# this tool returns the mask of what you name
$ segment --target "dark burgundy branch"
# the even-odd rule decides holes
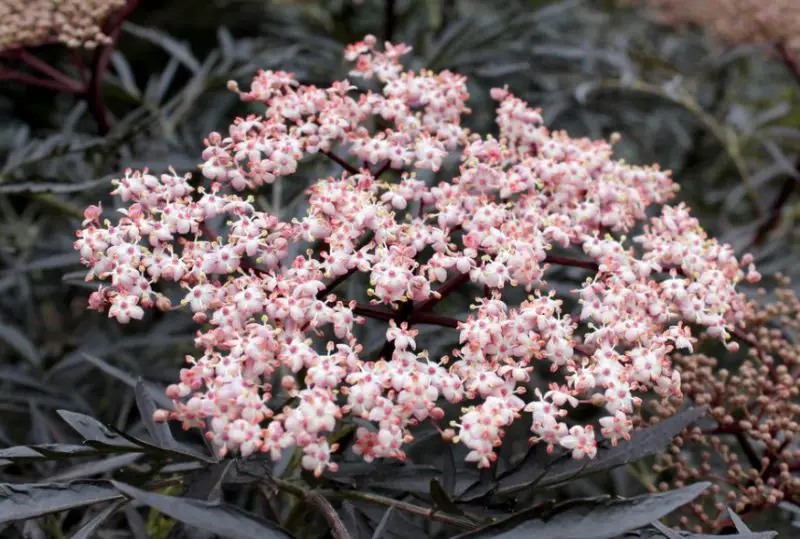
[[[371,318],[387,321],[392,320],[396,320],[398,316],[397,313],[375,306],[361,303],[357,303],[355,307],[352,309],[354,314]]]
[[[752,245],[761,245],[768,235],[778,224],[783,207],[787,204],[800,181],[800,158],[795,162],[795,168],[794,173],[786,178],[777,197],[773,203],[768,219],[757,230],[752,241]]]
[[[23,49],[19,53],[20,59],[26,64],[51,78],[51,79],[60,83],[72,93],[79,93],[83,90],[83,86],[76,80],[28,52],[27,50]]]
[[[385,41],[391,42],[393,38],[395,23],[395,0],[385,0],[384,29],[384,37]]]
[[[414,313],[409,321],[415,324],[422,324],[442,326],[442,327],[457,328],[460,321],[456,318],[422,312],[422,313]]]
[[[338,164],[347,171],[352,174],[359,174],[360,172],[357,168],[352,165],[334,153],[326,151],[321,151],[321,153],[329,158]]]
[[[83,89],[76,90],[71,87],[66,86],[62,83],[56,80],[40,78],[29,74],[8,70],[0,70],[0,80],[6,80],[19,82],[27,85],[41,87],[59,92],[70,93],[82,93]]]
[[[547,255],[544,262],[546,263],[581,268],[597,272],[599,268],[598,263],[590,260],[585,260],[553,255]]]
[[[423,313],[432,310],[435,306],[449,295],[453,291],[458,288],[469,280],[469,273],[464,273],[453,276],[446,281],[436,290],[437,296],[433,296],[426,300],[414,306],[414,313]]]
[[[800,84],[800,66],[797,61],[788,50],[784,42],[779,42],[774,47],[779,56],[779,57],[799,86]]]
[[[91,65],[91,74],[86,90],[86,97],[90,112],[97,122],[100,133],[104,135],[110,131],[110,123],[108,117],[108,113],[103,101],[101,85],[103,76],[108,68],[115,45],[121,31],[122,24],[138,6],[141,0],[129,0],[123,9],[111,16],[104,26],[104,33],[111,39],[108,44],[98,48],[95,53]]]
[[[372,174],[375,178],[379,178],[389,167],[390,166],[390,162],[388,159],[386,162],[373,173]]]

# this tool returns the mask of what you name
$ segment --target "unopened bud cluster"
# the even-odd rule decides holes
[[[693,519],[698,529],[714,530],[726,517],[726,505],[741,513],[749,513],[773,506],[783,501],[800,504],[800,349],[800,300],[790,288],[788,281],[779,276],[783,284],[775,292],[775,301],[765,302],[763,297],[749,304],[745,312],[747,329],[740,334],[747,349],[747,359],[735,370],[720,368],[720,360],[700,354],[675,357],[675,368],[681,373],[683,393],[697,403],[707,405],[714,424],[707,428],[696,427],[682,432],[654,469],[672,478],[661,485],[663,489],[699,480],[712,480],[716,485],[691,510],[691,517],[685,517],[684,525]],[[669,403],[661,403],[656,407],[665,417],[675,410]],[[695,453],[700,455],[700,460],[692,459]]]
[[[790,50],[800,53],[800,3],[795,0],[630,0],[634,3],[652,5],[664,23],[679,25],[684,24],[693,24],[712,31],[718,38],[730,44],[740,44],[763,43],[772,45],[780,42]]]
[[[92,48],[107,43],[109,38],[102,32],[102,26],[111,13],[125,5],[125,0],[0,0],[0,51],[13,48],[34,46],[55,42],[64,44],[70,47],[81,47]]]
[[[190,311],[201,328],[195,340],[200,353],[189,358],[178,383],[167,388],[176,408],[156,416],[203,429],[220,454],[266,452],[277,458],[287,448],[300,448],[303,466],[317,474],[335,468],[333,434],[345,424],[357,425],[353,450],[366,460],[403,457],[415,425],[428,420],[441,429],[444,439],[468,447],[467,460],[487,468],[495,459],[506,428],[521,417],[531,422],[531,442],[564,448],[575,458],[595,457],[599,437],[614,443],[629,438],[640,393],[680,396],[681,380],[669,357],[674,350],[693,351],[693,327],[728,346],[747,302],[735,285],[760,278],[749,258],[738,262],[731,247],[709,237],[684,205],[668,205],[677,188],[667,172],[612,159],[612,145],[546,129],[539,112],[504,89],[494,90],[499,138],[472,133],[461,124],[468,111],[467,78],[450,72],[404,71],[398,59],[409,47],[387,43],[381,53],[370,35],[345,52],[364,90],[343,79],[326,88],[302,85],[288,72],[261,71],[246,92],[230,84],[243,100],[263,105],[264,115],[236,119],[227,134],[209,134],[200,169],[210,185],[202,186],[189,175],[128,170],[113,192],[127,204],[116,223],[101,220],[101,207],[90,206],[75,245],[92,278],[108,283],[90,297],[90,305],[123,323],[142,318],[146,308],[172,309],[164,286],[177,282],[185,291],[179,307]],[[288,221],[257,207],[254,199],[237,194],[294,175],[303,157],[322,153],[346,169],[340,175],[320,179],[308,189],[306,214]],[[544,280],[554,263],[581,268],[589,277],[571,293],[577,311],[570,313]],[[445,358],[430,354],[414,326],[428,323],[459,333],[459,345]],[[366,317],[382,320],[386,341],[383,353],[366,356],[353,330]],[[473,295],[472,310],[457,319],[434,314],[434,307],[456,289]],[[369,281],[369,304],[337,295],[340,282],[359,272]],[[606,412],[596,425],[580,422],[571,411],[580,406],[601,407]],[[558,373],[562,382],[536,388],[529,375],[536,369]],[[447,417],[444,403],[461,403],[457,417]],[[528,296],[512,303],[515,289]],[[447,175],[448,162],[458,171]]]

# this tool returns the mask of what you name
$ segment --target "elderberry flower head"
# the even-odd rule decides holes
[[[185,290],[181,305],[201,327],[194,344],[199,348],[168,391],[175,409],[157,415],[203,429],[220,454],[268,452],[276,459],[288,447],[303,448],[302,466],[318,474],[335,467],[332,434],[343,422],[359,421],[352,450],[366,460],[405,457],[404,448],[421,422],[446,423],[442,437],[468,447],[467,460],[485,468],[493,462],[507,426],[524,417],[531,421],[531,442],[569,450],[574,458],[595,457],[599,435],[614,443],[629,438],[640,392],[679,395],[681,382],[668,357],[674,349],[691,349],[696,328],[728,344],[745,298],[734,288],[741,279],[759,277],[752,268],[745,272],[730,247],[709,238],[684,205],[667,205],[677,189],[668,172],[612,159],[612,145],[546,129],[539,111],[504,89],[494,90],[499,138],[473,133],[461,125],[469,111],[466,77],[451,72],[405,71],[398,60],[409,47],[387,43],[382,53],[371,35],[344,52],[364,90],[343,79],[326,88],[302,85],[289,72],[261,71],[246,92],[230,84],[243,100],[261,104],[263,115],[236,119],[226,134],[209,134],[200,167],[206,186],[187,175],[127,170],[113,192],[128,204],[117,222],[101,221],[99,207],[90,207],[75,245],[92,278],[107,283],[92,295],[90,305],[123,323],[142,317],[147,308],[171,309],[163,290],[172,281]],[[239,194],[294,175],[300,160],[322,152],[345,169],[339,175],[320,179],[307,190],[307,212],[288,222]],[[547,285],[546,276],[554,265],[575,266],[588,274],[573,294],[580,307],[572,313]],[[435,324],[459,333],[458,347],[445,357],[432,355],[418,337],[418,325]],[[386,344],[379,355],[365,355],[353,329],[368,317],[386,323]],[[436,305],[457,289],[474,295],[472,310],[457,319],[435,314]],[[369,280],[368,303],[345,297],[338,285],[355,273]],[[607,413],[598,426],[576,423],[570,412],[580,406],[601,406]],[[531,371],[552,371],[562,381],[545,388],[532,387]],[[457,417],[447,415],[447,403],[463,406]],[[281,390],[291,397],[281,408],[274,404]],[[528,294],[521,303],[510,300],[516,288]],[[289,256],[303,242],[311,246],[303,255]],[[457,174],[445,174],[448,161],[457,166]]]

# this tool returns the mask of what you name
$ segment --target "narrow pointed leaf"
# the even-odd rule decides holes
[[[70,539],[90,539],[96,536],[96,533],[101,525],[116,511],[128,502],[125,500],[119,500],[112,503],[107,506],[79,529]]]
[[[23,520],[47,514],[121,498],[120,493],[106,483],[81,481],[68,483],[30,484],[0,484],[0,523],[16,520]]]
[[[41,445],[19,446],[10,447],[0,450],[0,459],[6,459],[16,462],[20,462],[38,460],[52,460],[85,456],[94,456],[100,454],[96,449],[82,445],[58,444],[39,444]]]
[[[135,392],[136,402],[142,421],[151,437],[158,446],[162,448],[178,448],[178,445],[171,433],[168,423],[164,422],[158,424],[153,418],[153,414],[158,410],[156,403],[147,390],[143,380],[139,378],[136,383]]]
[[[516,514],[502,521],[459,536],[459,539],[607,539],[616,537],[624,532],[639,529],[667,515],[679,507],[692,501],[711,485],[707,482],[701,482],[680,489],[662,493],[646,495],[628,499],[612,500],[606,498],[591,500],[577,500],[555,507],[545,515],[543,509],[536,507]]]
[[[243,511],[237,507],[223,504],[170,496],[144,491],[123,483],[112,481],[113,485],[121,492],[130,498],[153,508],[174,519],[231,539],[287,539],[293,536],[275,524]]]
[[[706,411],[704,407],[693,407],[684,410],[653,426],[634,432],[629,441],[619,443],[616,447],[601,448],[593,460],[579,460],[569,459],[557,462],[551,466],[539,477],[539,470],[523,469],[505,476],[499,482],[498,492],[503,493],[516,491],[528,487],[534,478],[535,485],[541,487],[551,487],[572,479],[601,471],[609,470],[641,459],[663,450],[680,431],[704,415]],[[531,464],[536,468],[536,463]]]
[[[437,508],[449,513],[463,515],[463,511],[451,500],[438,478],[435,478],[430,481],[430,495]]]
[[[57,410],[58,415],[66,422],[88,442],[96,442],[108,446],[133,449],[138,447],[137,446],[92,417],[82,414],[65,410]]]

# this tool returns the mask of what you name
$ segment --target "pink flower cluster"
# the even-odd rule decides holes
[[[610,143],[570,138],[543,126],[540,113],[504,89],[495,90],[499,138],[472,133],[461,125],[468,97],[465,77],[450,72],[404,71],[398,59],[409,47],[387,44],[381,53],[370,36],[345,50],[366,90],[340,80],[327,89],[301,85],[287,72],[260,71],[246,93],[230,85],[245,100],[264,104],[264,115],[237,119],[226,134],[210,133],[200,169],[211,185],[202,188],[187,175],[126,171],[113,192],[129,204],[116,224],[102,220],[100,207],[90,206],[75,245],[93,277],[111,283],[91,295],[90,305],[123,323],[142,318],[147,307],[188,309],[202,328],[195,341],[201,353],[188,359],[178,383],[167,388],[176,408],[156,416],[182,421],[185,428],[202,427],[221,454],[268,452],[276,459],[285,448],[301,448],[303,467],[318,474],[335,467],[331,435],[343,421],[358,425],[353,449],[366,460],[387,457],[402,459],[414,426],[428,419],[441,428],[444,437],[468,446],[467,460],[489,467],[508,425],[526,415],[532,423],[531,441],[568,449],[576,459],[596,455],[598,434],[614,443],[629,436],[640,391],[680,394],[680,379],[667,357],[675,349],[692,349],[694,325],[728,342],[744,299],[734,288],[741,279],[759,279],[748,257],[740,263],[729,247],[709,238],[683,205],[665,206],[677,189],[667,172],[613,160]],[[285,222],[236,193],[294,174],[305,155],[323,153],[345,168],[339,176],[321,179],[308,189],[308,210],[302,217]],[[571,316],[543,280],[554,263],[582,268],[590,274],[575,294],[582,307]],[[460,331],[460,344],[449,357],[432,357],[418,342],[417,325],[434,324]],[[367,358],[352,331],[368,317],[388,323],[383,354]],[[476,296],[471,314],[460,320],[432,312],[453,291],[467,288]],[[340,296],[337,286],[354,273],[368,274],[370,303]],[[569,410],[586,405],[606,408],[598,430],[570,419]],[[530,386],[534,368],[558,372],[562,381],[542,390]],[[179,307],[173,307],[162,290],[172,280],[186,290]],[[514,287],[530,294],[520,305],[509,305],[503,298]],[[446,417],[444,402],[465,404],[459,418]],[[451,163],[459,175],[438,181],[434,173]],[[290,247],[308,241],[307,253],[290,259]],[[280,391],[292,397],[281,409],[271,404]],[[552,251],[583,251],[574,257],[552,255]],[[646,211],[655,204],[661,212],[648,221]]]

